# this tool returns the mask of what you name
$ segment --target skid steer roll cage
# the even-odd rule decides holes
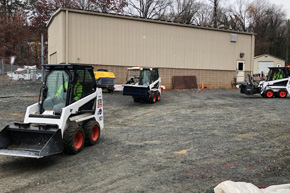
[[[83,85],[82,93],[82,97],[76,103],[73,99],[73,93],[74,83],[76,76],[79,76],[81,83],[85,83],[85,73],[89,73],[91,77],[94,77],[93,71],[91,66],[83,66],[67,64],[63,64],[59,65],[43,65],[47,72],[45,83],[40,90],[39,99],[38,103],[36,103],[28,107],[25,115],[24,122],[25,124],[29,123],[50,124],[53,118],[55,124],[61,129],[62,136],[65,129],[66,124],[66,120],[71,119],[73,121],[80,122],[94,118],[99,121],[100,126],[101,130],[103,127],[103,123],[102,119],[98,113],[95,113],[96,109],[100,109],[100,102],[96,101],[96,99],[102,100],[102,93],[101,89],[96,88],[96,83],[94,79],[91,80],[90,85],[87,86]],[[48,82],[47,78],[51,73],[57,70],[65,72],[68,76],[67,95],[65,103],[65,107],[63,108],[61,113],[56,115],[41,115],[44,111],[43,106],[44,101],[47,97],[49,87],[47,87]],[[83,76],[77,75],[76,71],[80,70],[79,71],[84,72]],[[62,86],[64,86],[64,83],[62,79]],[[87,89],[91,89],[87,92],[85,90]],[[39,112],[40,114],[35,114],[35,112]],[[89,68],[91,70],[84,71]],[[73,118],[69,117],[73,116]]]
[[[275,73],[279,73],[277,72],[281,73],[281,77],[282,75],[281,80],[282,78],[286,78],[290,77],[290,68],[288,67],[269,67],[269,70],[266,81],[272,81],[274,78]]]
[[[127,69],[126,84],[134,84],[138,83],[138,85],[143,85],[148,86],[152,84],[153,82],[157,81],[159,76],[157,68],[136,67],[133,67]],[[149,76],[148,74],[146,75],[145,73],[149,73]],[[134,72],[134,74],[131,73]]]
[[[65,86],[65,82],[64,78],[60,81],[62,81],[62,85],[64,89],[64,93],[65,92],[67,92],[67,96],[66,97],[65,106],[71,104],[71,98],[70,100],[72,93],[72,81],[73,77],[72,75],[67,69],[63,69],[59,68],[59,70],[65,72],[68,77],[69,77],[67,83],[68,83],[67,90],[67,91],[66,90]],[[44,108],[43,105],[44,101],[47,97],[48,93],[48,80],[46,79],[44,84],[40,91],[39,97],[40,113],[42,113],[44,112]],[[48,71],[46,77],[49,77],[52,72],[53,74],[53,71]],[[49,67],[53,68],[53,67],[46,65],[45,67]],[[64,75],[62,76],[63,78],[64,76]],[[42,94],[42,99],[41,97]],[[50,68],[46,68],[48,69]],[[54,94],[56,94],[55,92]]]
[[[87,71],[87,69],[91,69],[93,67],[89,66],[84,66],[65,64],[66,65],[61,64],[63,65],[43,65],[46,70],[47,73],[45,83],[41,89],[40,92],[39,97],[40,113],[43,113],[45,109],[43,108],[44,100],[48,97],[48,93],[49,89],[47,85],[51,85],[52,84],[48,78],[50,75],[56,71],[60,71],[59,72],[63,71],[62,76],[61,78],[57,77],[56,79],[54,93],[53,93],[55,96],[57,90],[59,86],[58,82],[61,82],[62,87],[64,91],[62,92],[66,92],[65,105],[66,106],[67,106],[75,102],[73,98],[75,96],[73,95],[74,89],[75,80],[78,76],[79,82],[82,86],[82,91],[81,96],[84,97],[96,91],[96,82],[92,79],[90,83],[85,80],[88,72],[91,78],[95,76],[89,72],[94,72],[92,71]],[[64,72],[67,77],[65,79],[64,76]],[[92,102],[91,101],[91,106],[93,106]],[[93,109],[90,110],[93,112]],[[85,84],[89,83],[89,85]],[[67,84],[66,86],[64,85]]]

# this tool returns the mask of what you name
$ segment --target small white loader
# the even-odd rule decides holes
[[[240,85],[241,89],[240,92],[247,95],[259,94],[263,97],[268,98],[277,97],[282,98],[286,98],[287,96],[290,92],[290,68],[286,67],[270,67],[269,70],[268,75],[265,81],[255,82],[251,76],[249,76],[249,81],[244,83]]]
[[[123,91],[123,95],[127,95],[132,96],[134,102],[145,101],[153,103],[160,100],[161,98],[161,78],[159,77],[158,68],[147,68],[137,67],[127,68],[127,80],[126,84],[122,85],[124,86]]]
[[[81,151],[85,144],[90,145],[96,144],[99,140],[101,132],[104,126],[103,121],[103,107],[102,90],[97,88],[92,66],[75,65],[66,64],[62,65],[43,65],[46,71],[46,75],[44,84],[40,90],[39,102],[27,107],[24,123],[16,123],[6,126],[0,133],[0,155],[6,155],[36,158],[40,158],[63,152],[64,151],[71,154],[75,154]]]

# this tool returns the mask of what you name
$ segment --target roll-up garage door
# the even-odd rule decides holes
[[[264,73],[268,73],[269,69],[268,67],[273,67],[274,66],[274,62],[258,62],[258,73],[261,73],[263,70]]]

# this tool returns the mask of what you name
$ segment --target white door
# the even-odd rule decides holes
[[[261,74],[259,73],[263,72],[263,74],[267,74],[269,70],[268,66],[269,67],[273,67],[274,63],[275,62],[268,62],[270,61],[266,62],[261,62],[263,61],[259,62],[258,63],[258,73]]]
[[[245,79],[245,74],[244,70],[245,66],[245,62],[243,61],[238,61],[237,64],[237,82],[243,82]]]

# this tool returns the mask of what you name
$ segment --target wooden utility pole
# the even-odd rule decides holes
[[[286,51],[285,56],[286,64],[284,65],[288,66],[289,64],[289,60],[288,56],[289,50],[288,45],[289,47],[289,38],[290,32],[289,34],[290,26],[290,21],[288,18],[287,22],[287,26],[286,41]]]
[[[2,72],[3,85],[5,84],[4,75],[4,64],[3,59],[0,58],[1,60],[2,65],[2,69],[1,74]]]
[[[214,28],[217,28],[217,14],[218,4],[218,0],[214,0],[214,9],[213,16],[214,24]]]
[[[44,70],[43,66],[44,62],[44,36],[42,32],[41,37],[41,73],[42,77],[41,78],[43,82],[44,79]]]

